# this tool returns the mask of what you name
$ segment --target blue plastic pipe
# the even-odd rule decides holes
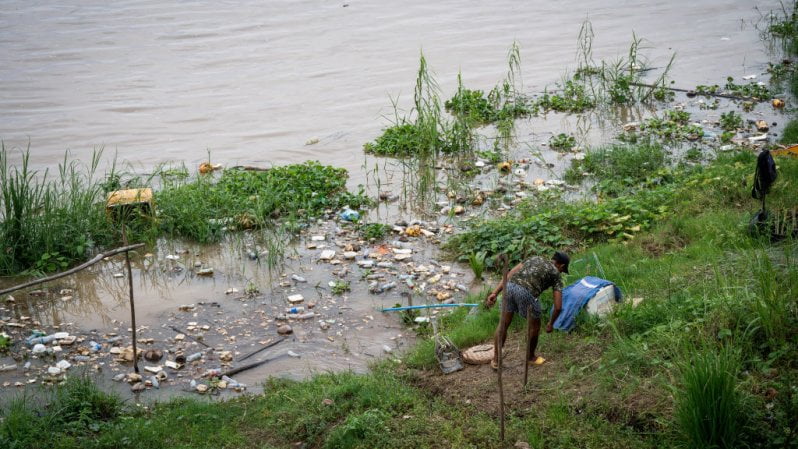
[[[422,309],[435,308],[458,307],[476,307],[480,304],[468,303],[456,303],[452,304],[439,304],[425,305],[407,306],[401,307],[385,308],[380,311],[384,312],[400,311],[409,310]]]

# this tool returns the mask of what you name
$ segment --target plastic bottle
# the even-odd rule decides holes
[[[200,359],[202,356],[202,352],[196,352],[198,353],[191,354],[185,357],[185,361],[187,362],[191,362]]]
[[[54,336],[50,335],[45,335],[47,336],[42,336],[30,337],[27,339],[27,343],[29,346],[33,346],[37,344],[45,344],[49,343],[54,340]]]
[[[211,369],[207,369],[203,376],[204,377],[220,377],[221,373],[221,369],[215,368]]]
[[[102,350],[102,346],[101,344],[96,342],[97,341],[90,341],[88,344],[91,352],[96,352],[100,351],[101,348]]]
[[[300,306],[296,307],[285,308],[286,313],[293,314],[297,314],[302,312],[305,310],[304,307]]]
[[[355,221],[359,220],[360,216],[358,212],[353,210],[348,207],[347,207],[339,214],[342,219],[348,221]]]

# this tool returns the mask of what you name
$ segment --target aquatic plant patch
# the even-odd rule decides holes
[[[355,209],[372,204],[362,189],[357,194],[346,190],[347,173],[345,169],[322,165],[317,162],[308,162],[277,167],[265,171],[225,170],[218,180],[205,176],[186,182],[179,182],[167,185],[156,194],[159,227],[167,234],[191,238],[201,242],[217,241],[226,230],[255,228],[260,227],[276,219],[289,217],[303,219],[320,216],[328,211],[335,211],[345,206]]]

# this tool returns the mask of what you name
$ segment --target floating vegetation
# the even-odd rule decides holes
[[[360,234],[364,239],[369,240],[373,239],[378,240],[383,238],[391,231],[391,226],[380,223],[364,223],[358,225],[358,230]]]
[[[752,81],[745,84],[736,84],[733,77],[728,77],[727,82],[722,89],[719,85],[697,85],[694,91],[698,94],[720,94],[731,95],[759,100],[765,100],[770,98],[774,95],[766,84]]]
[[[275,167],[265,171],[255,171],[231,169],[224,171],[217,181],[214,177],[202,176],[192,180],[169,182],[155,195],[158,206],[158,225],[161,231],[168,235],[185,237],[201,242],[218,241],[227,230],[259,228],[276,219],[292,217],[302,219],[320,216],[346,206],[356,209],[371,204],[371,200],[366,197],[362,188],[357,194],[346,191],[347,170],[309,161],[304,163]]]
[[[596,106],[596,101],[593,97],[589,96],[585,86],[576,80],[568,80],[563,83],[562,89],[555,93],[544,92],[541,98],[536,102],[536,106],[544,112],[549,111],[575,113],[583,112]]]
[[[570,151],[572,149],[576,146],[576,139],[572,136],[568,135],[564,133],[560,133],[550,138],[549,143],[549,147],[557,151],[564,152]]]
[[[670,110],[666,111],[663,118],[653,117],[646,120],[641,124],[639,133],[645,136],[667,143],[687,140],[692,141],[700,139],[704,135],[704,131],[701,126],[689,122],[690,114],[684,111]],[[636,141],[635,132],[631,131],[621,140],[630,141]]]
[[[743,127],[743,121],[742,116],[734,111],[729,111],[721,114],[719,123],[721,128],[725,131],[732,132],[737,130]]]

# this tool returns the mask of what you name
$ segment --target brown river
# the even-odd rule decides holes
[[[113,155],[144,174],[160,163],[185,162],[191,169],[210,155],[214,163],[268,166],[314,159],[350,170],[352,185],[367,181],[367,168],[381,162],[364,156],[361,145],[377,136],[394,115],[393,98],[402,114],[409,112],[421,50],[440,84],[443,100],[452,95],[460,71],[468,88],[489,90],[506,75],[508,50],[514,41],[520,45],[524,90],[531,94],[550,87],[576,66],[577,36],[586,18],[594,28],[593,59],[612,60],[627,54],[633,34],[642,39],[648,66],[661,69],[676,55],[670,74],[678,87],[725,83],[726,76],[762,75],[769,59],[756,27],[764,12],[778,7],[777,1],[538,1],[336,2],[304,1],[232,2],[182,1],[53,2],[6,0],[0,13],[0,137],[7,149],[29,149],[34,169],[55,168],[67,150],[86,162],[94,149],[105,148],[107,164]],[[231,237],[224,246],[202,247],[183,242],[160,242],[148,257],[137,257],[133,267],[141,337],[154,339],[153,346],[190,352],[205,350],[189,338],[199,332],[213,348],[235,351],[236,359],[276,337],[276,316],[282,313],[288,296],[302,293],[305,305],[315,301],[316,318],[307,322],[294,322],[294,335],[266,354],[286,356],[235,377],[253,387],[268,375],[302,378],[313,372],[350,369],[363,371],[370,361],[411,346],[413,330],[404,327],[396,315],[380,314],[379,308],[407,302],[408,275],[420,282],[438,277],[455,299],[463,300],[463,285],[473,288],[469,267],[438,265],[434,248],[420,240],[412,243],[412,263],[391,265],[387,255],[382,270],[360,270],[352,260],[333,265],[318,260],[323,248],[340,250],[351,241],[336,224],[327,222],[310,229],[326,238],[317,248],[308,234],[292,246],[284,267],[272,271],[243,254],[253,243],[245,236]],[[128,333],[127,281],[118,257],[49,287],[45,298],[16,293],[16,305],[2,308],[0,315],[25,324],[25,318],[103,342]],[[573,131],[575,118],[552,113],[546,118],[529,119],[519,126],[520,142],[544,142],[554,133]],[[219,364],[210,352],[201,363],[169,380],[182,388],[205,369]],[[106,359],[92,362],[105,379],[130,370]],[[401,285],[380,295],[368,293],[369,282],[393,281]],[[351,292],[333,296],[329,282],[338,279],[351,280]],[[0,381],[32,382],[35,373],[0,373]],[[172,327],[191,330],[187,340],[177,342]],[[357,251],[360,259],[379,248],[372,244]],[[214,268],[213,277],[197,276],[200,266]],[[529,177],[546,176],[549,169],[533,169]],[[20,161],[22,151],[11,151],[12,165]],[[244,295],[249,284],[259,287],[255,295]],[[121,391],[129,391],[126,384],[108,383]],[[33,366],[45,370],[51,360]],[[291,281],[292,273],[308,282]]]

